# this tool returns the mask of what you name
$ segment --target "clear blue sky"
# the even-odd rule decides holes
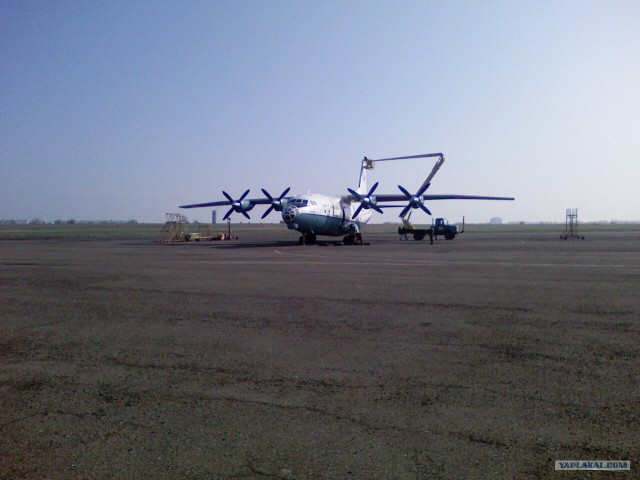
[[[180,204],[219,200],[223,189],[236,196],[249,187],[257,197],[262,186],[276,195],[289,185],[294,193],[314,192],[340,194],[357,185],[359,159],[444,151],[446,159],[429,192],[516,196],[516,202],[438,202],[429,206],[436,216],[482,222],[497,214],[507,221],[564,221],[565,208],[578,207],[581,221],[640,218],[640,3],[636,1],[319,1],[180,1],[38,2],[0,1],[0,218],[115,219],[160,222]],[[415,190],[434,163],[415,161],[376,169],[370,178],[380,181],[379,193],[396,193],[398,183]],[[185,211],[191,219],[210,220],[210,209]],[[257,221],[263,210],[256,207],[251,218]],[[397,212],[377,218],[392,221]],[[420,212],[418,222],[429,220]]]

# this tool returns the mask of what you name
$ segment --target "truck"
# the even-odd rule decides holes
[[[398,228],[398,233],[406,239],[408,235],[412,235],[415,241],[423,240],[428,235],[437,237],[442,235],[447,240],[453,240],[458,233],[464,233],[464,216],[463,219],[463,227],[461,231],[459,231],[456,225],[448,224],[444,218],[436,218],[431,227],[426,229],[413,227],[408,218],[402,218],[403,225]]]
[[[446,240],[453,240],[458,232],[457,226],[446,223],[444,218],[436,218],[434,223],[432,226],[433,234],[436,238],[440,235],[444,236]]]

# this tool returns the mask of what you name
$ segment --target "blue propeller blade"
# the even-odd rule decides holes
[[[355,219],[358,215],[362,209],[363,208],[363,204],[361,203],[356,210],[352,216],[352,219]]]
[[[228,199],[231,204],[235,203],[234,202],[234,200],[232,198],[227,192],[223,191],[222,190],[223,195]]]
[[[381,208],[374,204],[369,205],[377,212],[382,214],[383,212]]]
[[[263,193],[267,198],[269,201],[273,201],[273,199],[269,193],[270,192],[267,192],[264,188],[262,189],[261,189]]]
[[[420,205],[420,206],[422,210],[426,212],[427,214],[431,216],[432,215],[429,209],[423,204]]]
[[[411,208],[411,204],[406,205],[399,215],[400,217],[404,217]]]
[[[412,197],[412,196],[405,188],[400,185],[398,185],[398,187],[404,195],[405,194],[410,200]]]
[[[224,215],[223,220],[225,220],[234,212],[234,208],[233,207]]]
[[[272,204],[263,214],[261,218],[264,219],[273,209],[274,208]]]

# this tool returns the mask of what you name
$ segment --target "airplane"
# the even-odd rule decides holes
[[[442,195],[425,195],[426,190],[430,187],[431,181],[444,162],[444,155],[440,153],[425,154],[375,159],[364,158],[361,163],[359,184],[356,190],[348,188],[348,194],[340,196],[309,193],[287,197],[290,187],[285,189],[278,197],[273,197],[266,189],[261,189],[265,197],[259,198],[246,198],[250,192],[248,188],[239,198],[235,199],[225,191],[222,192],[226,200],[179,206],[184,209],[221,206],[230,206],[223,218],[225,221],[233,212],[241,214],[250,219],[249,212],[257,205],[270,205],[261,217],[263,219],[273,211],[281,212],[282,219],[289,229],[300,232],[299,244],[312,245],[316,243],[318,236],[344,236],[343,241],[344,245],[362,244],[361,229],[370,219],[373,211],[383,213],[383,208],[403,208],[399,216],[404,217],[410,210],[419,208],[431,216],[431,212],[424,202],[435,200],[515,200],[511,197],[483,196],[450,194]],[[439,157],[431,172],[417,191],[413,194],[399,184],[400,194],[375,194],[379,182],[367,189],[366,171],[374,168],[376,162],[424,158]],[[383,205],[387,202],[408,202],[404,204]]]

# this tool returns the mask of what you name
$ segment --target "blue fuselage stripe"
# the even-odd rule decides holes
[[[296,230],[302,233],[312,233],[316,235],[337,236],[344,235],[349,233],[349,224],[356,224],[360,229],[361,223],[354,221],[343,221],[342,216],[338,217],[299,211],[292,223],[297,224]]]

